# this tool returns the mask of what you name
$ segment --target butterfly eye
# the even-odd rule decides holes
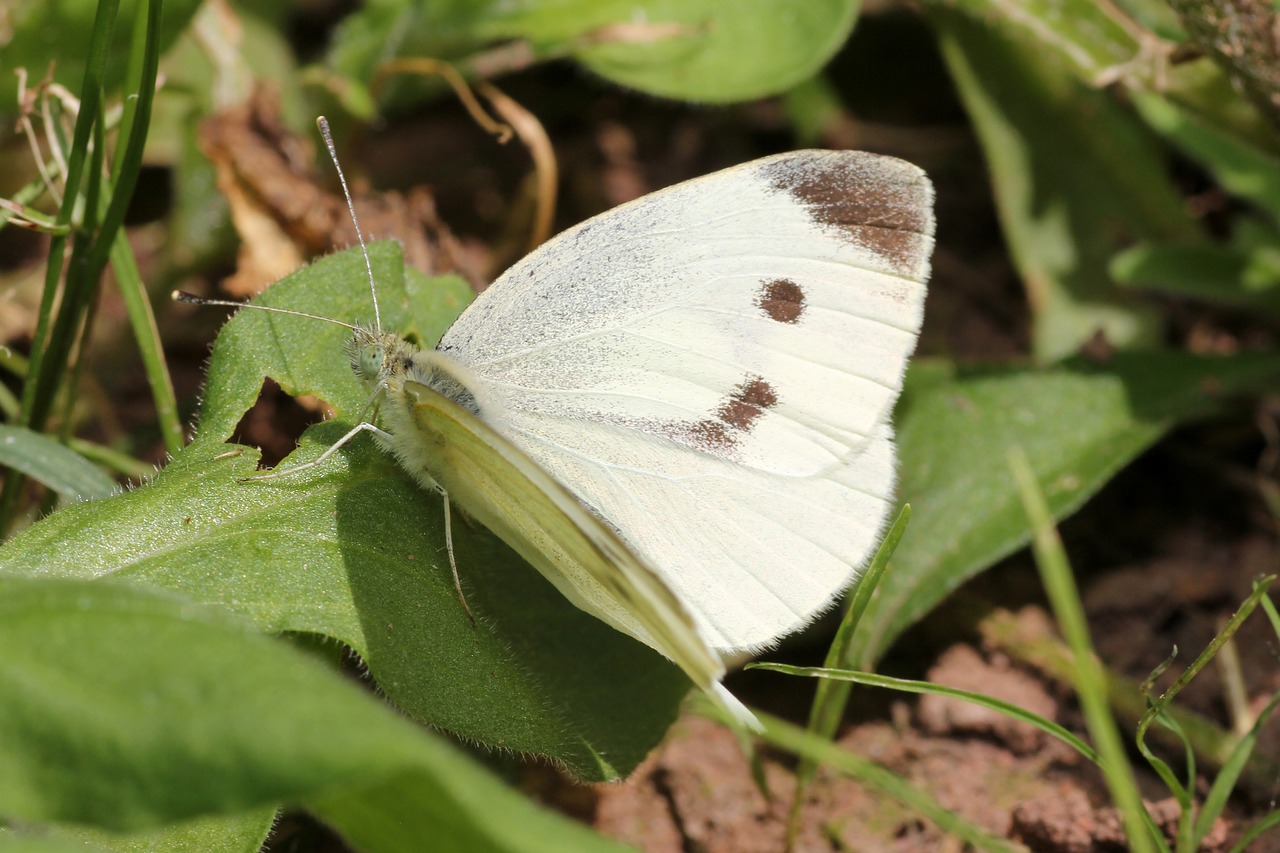
[[[372,381],[378,377],[383,366],[384,354],[380,347],[370,345],[362,348],[359,355],[358,370],[362,378]]]

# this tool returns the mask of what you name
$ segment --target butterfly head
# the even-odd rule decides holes
[[[382,369],[385,358],[385,348],[380,346],[375,332],[371,329],[359,327],[354,330],[352,338],[348,346],[349,359],[353,372],[366,382],[375,381]]]
[[[348,359],[354,373],[367,384],[375,386],[384,386],[388,378],[397,374],[402,374],[409,369],[419,349],[397,334],[363,326],[356,326],[348,346]]]

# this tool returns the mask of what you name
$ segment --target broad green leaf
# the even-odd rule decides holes
[[[350,794],[335,789],[308,800],[308,809],[336,829],[357,849],[390,853],[417,853],[424,850],[529,853],[634,853],[634,849],[595,834],[561,816],[542,811],[528,799],[502,787],[470,761],[453,778],[418,767],[368,785]]]
[[[1278,143],[1271,125],[1249,102],[1240,97],[1232,82],[1211,59],[1173,55],[1188,37],[1165,0],[1128,0],[1104,4],[1089,0],[1028,0],[1012,3],[995,0],[933,0],[932,5],[953,8],[1055,63],[1089,89],[1103,89],[1116,85],[1131,93],[1161,95],[1224,132],[1263,148],[1276,150]]]
[[[1004,3],[997,0],[951,0],[947,4],[966,16],[983,19],[988,25],[995,26],[1014,40],[1038,52],[1056,55],[1083,81],[1095,81],[1138,59],[1142,47],[1132,21],[1116,5],[1098,3],[1094,0],[1026,0],[1016,3]],[[1133,72],[1138,73],[1147,69],[1135,67]]]
[[[1276,220],[1280,220],[1280,157],[1271,151],[1259,148],[1210,123],[1166,98],[1151,93],[1134,93],[1134,105],[1149,124],[1186,154],[1204,166],[1225,190],[1252,203]]]
[[[616,850],[618,846],[559,816],[543,812],[442,739],[412,725],[368,693],[302,652],[262,635],[219,612],[174,596],[114,582],[0,576],[0,814],[10,821],[87,823],[110,829],[137,830],[205,814],[232,814],[281,802],[315,806],[321,817],[371,850],[419,850],[427,838],[432,850]],[[369,827],[363,820],[371,815],[402,816]]]
[[[1183,242],[1201,239],[1162,167],[1158,151],[1142,126],[1113,101],[1109,93],[1091,90],[1070,74],[1055,55],[1015,41],[1000,31],[942,6],[930,7],[944,56],[978,133],[991,174],[1004,234],[1034,310],[1033,348],[1040,360],[1051,361],[1067,355],[1101,330],[1112,343],[1126,348],[1158,342],[1158,318],[1154,311],[1115,287],[1108,274],[1108,263],[1117,250],[1138,241]]]
[[[1040,370],[1010,368],[956,377],[947,365],[924,363],[912,367],[898,411],[902,498],[913,506],[912,523],[860,624],[856,639],[858,668],[868,669],[900,632],[920,619],[964,582],[1029,541],[1030,529],[1004,460],[1010,447],[1024,448],[1055,518],[1069,516],[1121,469],[1174,425],[1219,410],[1226,395],[1273,386],[1280,373],[1280,357],[1269,355],[1218,359],[1163,353],[1120,353],[1102,368],[1081,363]]]
[[[90,842],[80,842],[70,838],[34,837],[10,835],[0,826],[0,853],[110,853],[112,847],[95,845]]]
[[[38,840],[73,846],[67,849],[80,852],[107,851],[111,853],[257,853],[266,841],[276,820],[277,808],[273,806],[230,815],[210,815],[184,820],[161,827],[121,833],[89,826],[55,825],[24,826],[20,829],[8,830],[0,829],[0,851],[7,853],[6,838],[16,842]]]
[[[1233,247],[1204,245],[1189,246],[1143,244],[1122,252],[1114,258],[1111,266],[1113,277],[1122,284],[1173,295],[1223,304],[1262,309],[1275,313],[1280,312],[1280,246]]]
[[[358,438],[320,468],[266,482],[237,482],[254,473],[254,455],[223,443],[254,400],[267,373],[291,393],[313,393],[333,405],[339,416],[308,431],[286,467],[314,458],[355,423],[368,398],[343,355],[348,330],[312,319],[244,310],[220,334],[210,363],[199,437],[148,485],[123,495],[53,514],[0,550],[0,571],[79,577],[117,576],[179,591],[190,598],[239,613],[266,631],[314,633],[344,642],[360,653],[382,691],[414,718],[486,744],[554,757],[587,779],[605,779],[627,774],[662,736],[689,684],[677,670],[655,653],[578,610],[490,534],[454,518],[456,555],[468,602],[480,621],[475,629],[466,621],[446,563],[441,498],[424,491],[366,436]],[[462,283],[404,280],[398,248],[376,243],[373,253],[384,326],[413,332],[424,341],[434,341],[468,294]],[[368,321],[372,314],[363,259],[355,250],[327,257],[269,289],[262,299],[330,317]]]
[[[426,57],[454,62],[464,69],[487,62],[479,57],[493,47],[518,42],[536,60],[572,58],[608,80],[655,95],[693,101],[734,102],[782,92],[817,73],[850,35],[860,4],[857,0],[739,0],[733,4],[709,0],[531,0],[506,3],[493,2],[421,4],[410,0],[376,0],[348,18],[337,33],[328,64],[346,79],[344,85],[366,85],[382,62],[397,57]],[[392,91],[423,93],[425,87],[399,79]]]
[[[340,325],[301,317],[284,317],[266,312],[242,311],[230,320],[219,335],[209,365],[199,423],[200,438],[230,439],[242,416],[256,401],[264,376],[271,375],[288,394],[312,394],[329,403],[341,418],[358,419],[369,397],[350,367],[345,353],[351,333]],[[292,309],[343,322],[373,325],[374,310],[363,260],[358,250],[330,255],[274,284],[257,299],[258,304]],[[429,342],[433,343],[470,298],[469,292],[457,279],[440,282],[407,279],[399,248],[387,243],[373,243],[369,248],[384,326],[423,338],[422,325],[430,329]],[[422,300],[437,298],[436,306],[410,300]]]
[[[11,468],[39,481],[68,501],[90,500],[107,496],[117,491],[117,484],[96,466],[57,440],[22,427],[0,425],[0,466]]]
[[[851,33],[860,4],[857,0],[807,0],[803,4],[782,0],[741,0],[728,4],[714,0],[649,0],[639,4],[625,0],[525,0],[495,7],[495,15],[484,22],[484,31],[497,36],[526,38],[555,52],[564,51],[607,80],[652,94],[691,101],[734,102],[780,93],[812,76],[834,55]]]

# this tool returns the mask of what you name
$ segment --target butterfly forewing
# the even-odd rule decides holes
[[[573,228],[518,264],[477,300],[446,335],[439,348],[468,365],[490,384],[510,411],[621,425],[771,472],[798,475],[824,470],[860,448],[893,404],[919,327],[932,228],[929,183],[918,169],[900,161],[853,152],[798,152],[749,164],[656,193]]]

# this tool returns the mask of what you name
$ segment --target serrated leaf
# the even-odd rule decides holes
[[[424,491],[366,437],[355,440],[321,468],[266,482],[237,482],[254,473],[254,454],[225,444],[268,374],[292,393],[313,393],[331,404],[339,416],[307,431],[285,467],[311,460],[343,434],[364,409],[368,398],[343,356],[348,330],[316,320],[243,310],[229,322],[213,348],[198,439],[144,487],[111,499],[61,511],[35,525],[0,550],[0,571],[75,577],[122,577],[173,590],[204,603],[231,609],[267,631],[313,633],[339,640],[357,650],[386,694],[414,718],[492,746],[551,756],[588,780],[627,774],[661,738],[689,684],[681,673],[654,652],[573,607],[533,570],[490,534],[455,518],[455,548],[469,604],[481,622],[473,629],[465,618],[446,562],[441,499]],[[411,331],[424,341],[434,341],[469,293],[463,285],[402,278],[398,247],[377,243],[372,252],[384,327]],[[330,256],[269,288],[261,300],[335,318],[369,320],[372,314],[363,259],[356,250]]]

